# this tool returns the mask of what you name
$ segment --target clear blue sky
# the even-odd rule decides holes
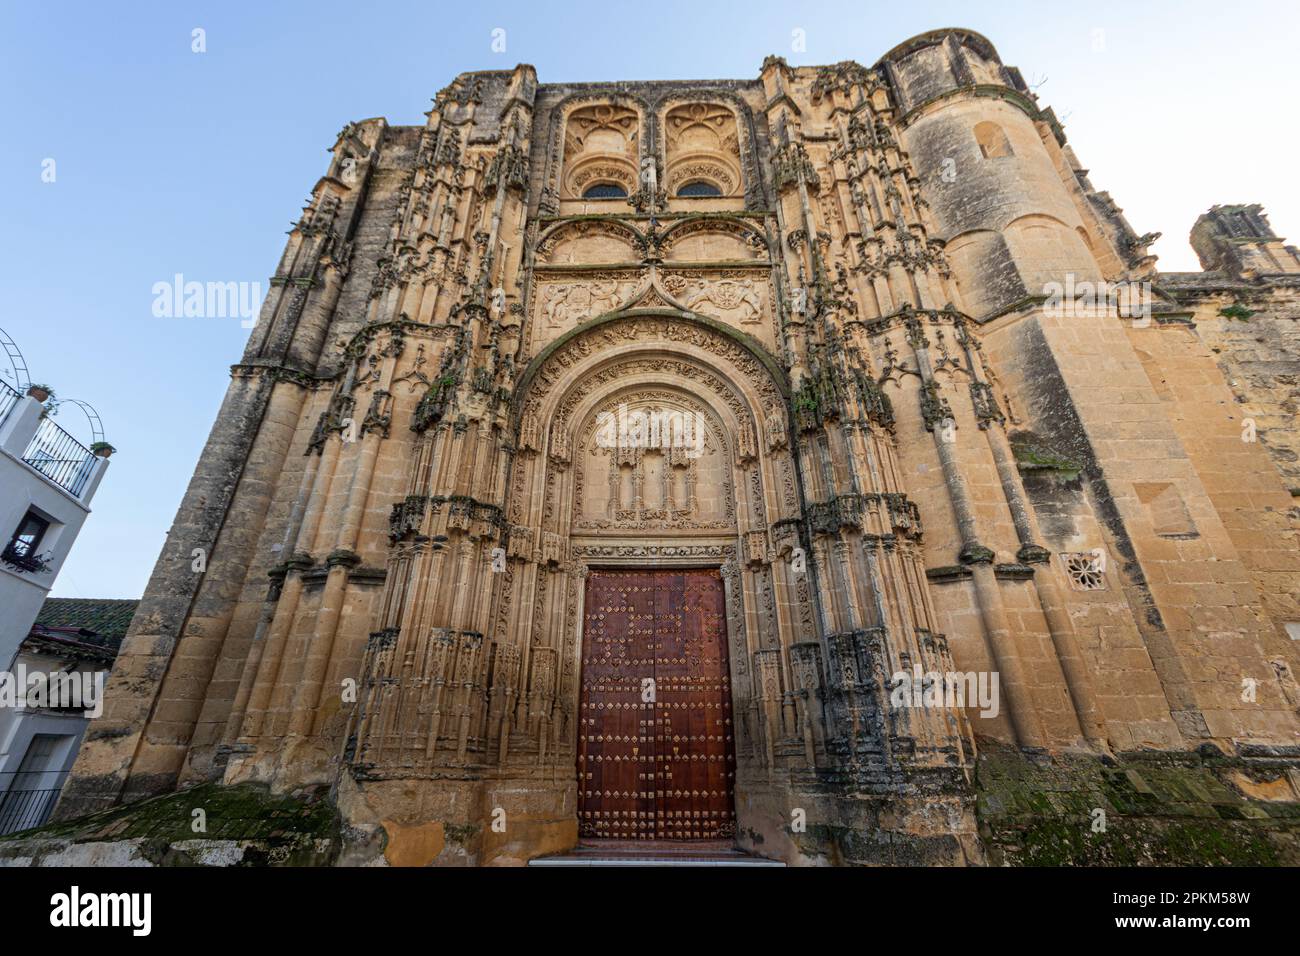
[[[1300,242],[1299,138],[1295,100],[1300,7],[1296,2],[1022,3],[827,2],[823,3],[511,3],[66,3],[0,2],[0,96],[7,133],[0,158],[0,323],[23,348],[35,379],[95,404],[117,449],[87,525],[55,586],[56,595],[105,598],[140,596],[248,334],[237,319],[162,319],[152,316],[152,286],[179,273],[198,281],[260,281],[264,288],[309,190],[325,169],[335,133],[349,121],[383,114],[394,124],[419,124],[434,94],[458,72],[533,63],[541,81],[755,77],[765,54],[779,53],[795,65],[854,59],[869,65],[895,44],[928,29],[962,25],[984,33],[1064,120],[1071,142],[1098,188],[1110,190],[1138,232],[1161,231],[1161,267],[1176,270],[1198,267],[1185,239],[1195,217],[1214,202],[1264,202],[1277,232]],[[207,53],[191,53],[191,30],[205,29]],[[42,161],[56,160],[56,182],[42,183]],[[506,52],[492,52],[492,30],[505,29]],[[796,28],[806,35],[806,52],[791,50]],[[77,411],[68,407],[58,420],[76,430]]]

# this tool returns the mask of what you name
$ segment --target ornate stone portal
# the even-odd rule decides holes
[[[1044,299],[1050,281],[1146,282],[1155,274],[1146,243],[1085,179],[1053,118],[977,34],[953,30],[910,40],[869,69],[853,63],[795,69],[772,57],[754,82],[539,86],[531,68],[463,75],[439,95],[423,129],[369,120],[346,127],[298,225],[109,685],[106,716],[83,750],[58,812],[65,816],[202,781],[260,781],[279,791],[328,786],[363,848],[374,833],[390,860],[447,863],[518,862],[576,844],[581,807],[588,834],[689,838],[731,833],[744,849],[797,862],[981,862],[970,780],[981,736],[1030,751],[1295,745],[1294,652],[1282,635],[1300,615],[1279,554],[1295,541],[1288,496],[1264,444],[1233,451],[1274,523],[1264,534],[1216,481],[1213,452],[1152,384],[1177,364],[1227,392],[1211,361],[1170,342],[1193,322],[1139,324],[1110,307],[1064,316]],[[677,617],[589,584],[612,574],[632,580],[721,580],[722,597],[665,598]],[[1254,217],[1253,278],[1265,299],[1300,263]],[[629,634],[651,635],[628,670],[590,642],[622,647]],[[629,698],[630,679],[655,681],[668,673],[667,697]],[[631,721],[597,726],[584,700]],[[1167,293],[1160,314],[1205,313]],[[1259,697],[1240,701],[1241,675],[1258,677]]]

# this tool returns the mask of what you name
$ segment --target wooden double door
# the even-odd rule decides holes
[[[734,837],[734,746],[723,587],[717,570],[591,571],[586,582],[578,751],[579,832],[582,837],[624,840],[714,840]]]

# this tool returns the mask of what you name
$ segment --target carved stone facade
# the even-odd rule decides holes
[[[107,689],[107,712],[83,749],[58,812],[64,817],[200,782],[264,782],[278,792],[327,785],[354,833],[380,835],[390,859],[445,863],[517,862],[572,847],[578,838],[575,769],[585,578],[592,569],[720,568],[725,597],[739,846],[793,862],[983,862],[970,781],[982,738],[1034,753],[1262,748],[1281,761],[1299,754],[1293,628],[1300,628],[1293,442],[1278,411],[1245,443],[1240,416],[1271,397],[1259,377],[1233,374],[1240,344],[1223,327],[1237,302],[1298,358],[1294,332],[1300,263],[1253,206],[1221,210],[1197,228],[1210,273],[1165,277],[1107,196],[1092,189],[1054,118],[978,34],[948,30],[911,39],[875,64],[793,68],[774,57],[750,81],[540,85],[531,67],[462,75],[439,94],[423,128],[367,120],[345,128],[297,226]],[[1153,283],[1153,318],[1137,323],[1110,307],[1062,316],[1046,289],[1068,281]],[[1000,699],[911,706],[896,695],[900,674],[996,674]],[[610,424],[630,418],[690,428],[687,443],[608,439]]]

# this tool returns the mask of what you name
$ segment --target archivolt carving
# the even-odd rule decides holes
[[[703,245],[706,250],[712,245],[724,252],[734,252],[734,257],[742,259],[768,259],[768,245],[761,227],[740,219],[704,217],[687,219],[667,230],[662,238],[661,247],[667,258],[710,258],[715,260],[729,257],[715,252],[709,255],[691,255],[683,251],[682,246]],[[683,240],[704,239],[703,243],[688,243]],[[710,244],[707,240],[715,237],[723,241]]]
[[[552,109],[546,149],[546,173],[539,204],[540,211],[545,215],[555,214],[558,210],[560,183],[565,157],[565,131],[569,116],[591,106],[610,107],[628,110],[640,117],[648,111],[648,103],[640,97],[625,95],[612,95],[605,92],[576,94],[563,100]]]
[[[772,460],[771,481],[783,514],[796,508],[797,490],[784,435],[784,398],[764,366],[746,349],[719,332],[686,320],[633,315],[607,322],[565,343],[548,356],[528,382],[519,413],[519,458],[512,478],[508,513],[512,524],[529,523],[530,502],[541,502],[540,519],[550,528],[562,517],[556,499],[565,483],[557,477],[567,466],[573,417],[597,394],[606,393],[610,386],[640,380],[681,382],[683,391],[697,396],[712,395],[732,420],[724,425],[715,419],[715,434],[729,468],[741,468],[748,500],[745,524],[766,525],[768,508],[759,467],[761,433],[765,449],[781,453]],[[718,368],[691,354],[639,354],[597,365],[575,380],[571,370],[589,358],[620,353],[633,343],[655,349],[691,347],[723,360]],[[542,451],[549,435],[550,455],[536,459],[528,454]],[[572,444],[580,459],[585,451],[581,434]],[[565,391],[556,404],[550,393],[563,382]],[[754,409],[766,416],[761,424],[755,420]],[[745,394],[735,386],[742,381]]]
[[[766,208],[765,190],[755,161],[756,149],[753,117],[747,104],[733,92],[719,89],[694,91],[689,93],[670,92],[659,101],[657,111],[666,134],[654,147],[667,171],[665,183],[673,181],[677,164],[692,165],[699,159],[721,160],[724,165],[735,164],[737,183],[732,192],[744,192],[746,209]],[[726,122],[721,113],[729,113],[731,135],[719,135],[719,148],[711,155],[699,156],[700,150],[671,148],[673,135],[690,137],[696,131],[717,121],[726,128]],[[675,134],[668,121],[670,115],[677,119],[678,129]]]
[[[751,351],[723,334],[698,323],[686,320],[653,316],[627,315],[601,324],[587,333],[573,338],[558,347],[535,372],[522,398],[521,413],[526,415],[530,409],[535,416],[550,392],[565,376],[568,369],[595,355],[608,355],[631,344],[644,344],[649,340],[699,349],[729,364],[756,392],[762,406],[783,404],[784,400],[769,372]]]
[[[558,212],[561,174],[564,163],[564,136],[567,116],[591,104],[606,104],[627,109],[640,115],[648,115],[651,109],[651,100],[655,101],[661,120],[668,110],[679,104],[726,104],[732,112],[736,122],[738,154],[746,208],[763,210],[769,206],[756,159],[756,138],[752,113],[743,99],[730,90],[720,89],[688,92],[667,90],[650,94],[651,99],[632,93],[611,95],[606,91],[577,93],[561,101],[552,108],[546,151],[546,171],[539,208],[544,216]],[[641,153],[658,153],[663,167],[667,169],[662,142],[641,145]]]
[[[638,112],[626,106],[605,102],[575,108],[567,117],[564,145],[564,182],[567,195],[579,196],[588,185],[603,182],[617,183],[629,193],[635,191],[639,150],[638,133],[640,122]]]
[[[591,158],[583,157],[566,169],[567,194],[571,197],[579,197],[588,186],[604,183],[620,185],[629,196],[636,191],[637,176],[636,167],[629,161],[599,155]]]
[[[650,373],[660,380],[672,378],[697,384],[720,398],[730,410],[743,432],[752,430],[753,425],[747,404],[726,381],[707,369],[691,361],[667,356],[624,360],[603,368],[590,375],[571,390],[554,414],[555,428],[565,430],[574,410],[592,392],[612,382],[617,382],[639,374]]]
[[[502,692],[519,695],[530,718],[553,714],[553,744],[567,752],[573,744],[582,619],[583,575],[589,566],[655,564],[677,566],[722,565],[726,585],[728,633],[739,723],[748,726],[756,719],[749,708],[753,650],[774,645],[782,585],[766,565],[777,554],[768,534],[773,520],[791,521],[797,514],[797,491],[785,416],[785,393],[778,368],[760,348],[700,319],[631,311],[609,318],[552,346],[523,374],[516,403],[519,434],[507,505],[512,576],[500,583],[514,595],[496,605],[494,644],[504,662],[519,657],[519,673]],[[601,433],[601,413],[620,409],[691,413],[704,421],[703,438],[693,459],[673,444],[614,440]],[[765,273],[742,269],[725,279],[686,271],[689,280],[706,278],[711,302],[738,310],[760,288],[742,282]],[[593,281],[592,274],[563,276],[569,284],[585,281],[598,300],[635,279],[628,270]],[[538,291],[539,311],[550,301],[545,291]]]
[[[702,180],[714,183],[725,196],[740,192],[740,151],[735,114],[729,108],[710,102],[686,102],[667,109],[665,120],[667,164],[666,184],[670,195],[675,193],[678,187],[688,182]]]
[[[690,182],[704,181],[715,185],[725,197],[737,191],[736,174],[730,167],[709,158],[696,156],[677,163],[670,168],[667,179],[667,191],[669,195],[674,195],[679,187]]]
[[[560,224],[541,236],[536,247],[536,259],[539,264],[597,264],[609,262],[638,262],[642,259],[645,240],[635,229],[614,219],[595,220],[570,220]]]

